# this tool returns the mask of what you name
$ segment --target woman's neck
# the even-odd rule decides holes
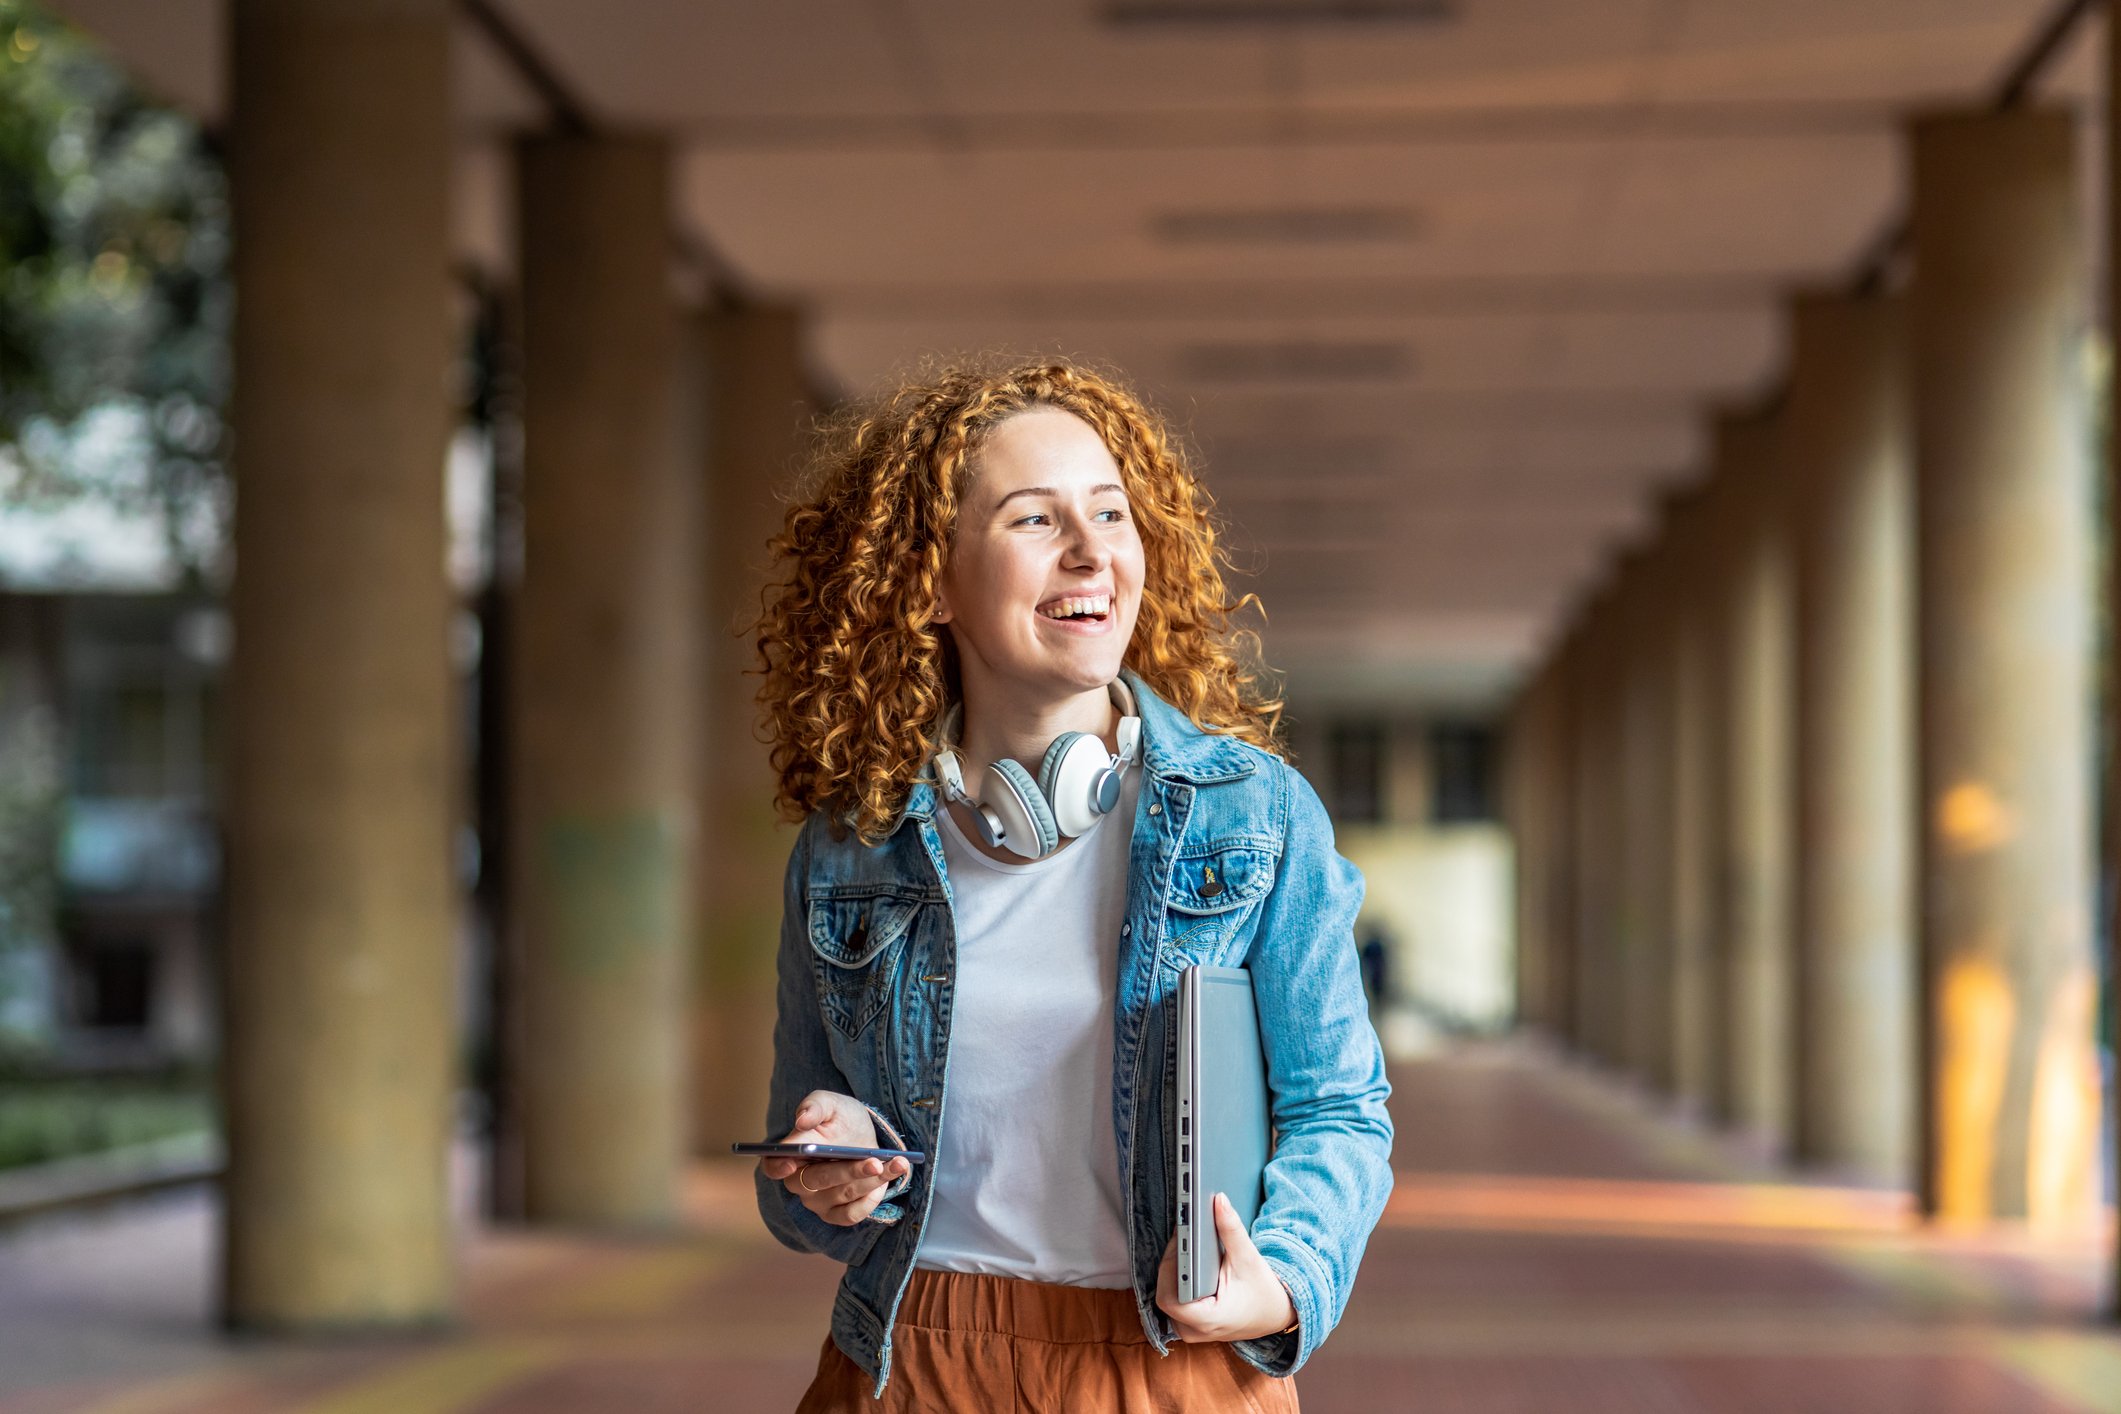
[[[1035,773],[1047,748],[1056,737],[1067,731],[1089,732],[1101,738],[1109,751],[1115,749],[1119,714],[1106,687],[1101,686],[1057,701],[967,685],[960,733],[959,752],[968,780],[977,778],[988,764],[1009,757]]]

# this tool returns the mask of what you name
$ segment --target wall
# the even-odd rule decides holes
[[[1514,1000],[1513,855],[1508,833],[1497,823],[1437,826],[1356,824],[1337,827],[1337,847],[1365,873],[1367,897],[1356,931],[1359,940],[1375,928],[1383,930],[1388,949],[1392,1001],[1447,1029],[1501,1030],[1511,1022]]]

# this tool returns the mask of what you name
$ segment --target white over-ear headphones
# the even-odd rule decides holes
[[[1142,728],[1129,688],[1117,679],[1107,689],[1122,718],[1116,731],[1117,753],[1108,753],[1095,733],[1064,732],[1048,746],[1035,777],[1015,760],[1005,758],[987,767],[983,779],[983,797],[975,800],[966,790],[954,742],[962,708],[954,704],[946,718],[935,764],[946,799],[966,805],[974,815],[982,841],[990,847],[1001,846],[1025,858],[1038,859],[1056,850],[1062,837],[1080,836],[1118,805],[1123,774],[1138,759]]]

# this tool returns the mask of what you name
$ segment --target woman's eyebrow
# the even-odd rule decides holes
[[[1021,496],[1054,496],[1058,494],[1054,488],[1041,486],[1020,488],[1005,495],[996,504],[997,510],[1014,498]],[[1095,495],[1111,492],[1124,493],[1125,487],[1115,483],[1106,483],[1090,487],[1088,494]]]

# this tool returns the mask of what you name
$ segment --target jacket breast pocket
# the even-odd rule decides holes
[[[889,1001],[906,940],[925,901],[921,896],[866,888],[850,891],[813,894],[808,906],[808,933],[821,1012],[834,1028],[849,1039],[859,1036]]]
[[[1204,846],[1183,854],[1176,860],[1167,897],[1165,965],[1179,971],[1189,965],[1216,963],[1253,918],[1273,883],[1276,860],[1275,852],[1252,843],[1226,843]]]

